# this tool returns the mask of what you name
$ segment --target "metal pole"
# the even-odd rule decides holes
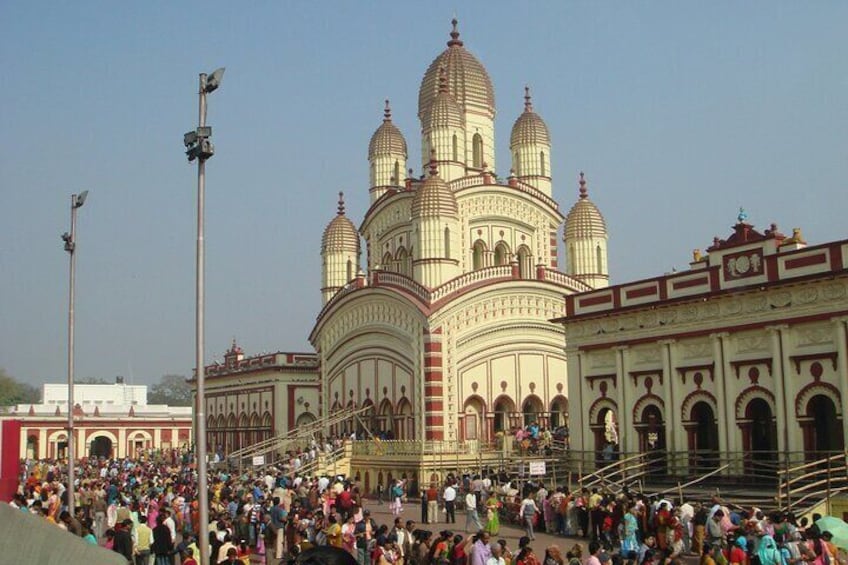
[[[196,281],[196,359],[195,364],[197,381],[196,405],[195,409],[197,436],[196,440],[197,452],[196,456],[198,477],[197,494],[199,506],[199,530],[200,565],[209,565],[208,536],[209,515],[207,477],[207,447],[205,409],[204,327],[204,218],[205,196],[205,158],[199,157],[198,162],[197,203]],[[206,118],[206,90],[207,74],[202,72],[199,76],[199,127],[205,126]]]
[[[69,285],[68,343],[68,433],[67,446],[68,468],[68,483],[67,496],[68,510],[71,516],[75,515],[74,509],[75,505],[74,496],[75,471],[74,464],[75,457],[74,444],[74,324],[75,282],[75,231],[77,211],[77,194],[71,194],[71,221],[70,234],[65,247],[70,256]]]

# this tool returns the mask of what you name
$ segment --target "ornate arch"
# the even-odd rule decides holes
[[[127,436],[127,440],[143,439],[148,440],[153,440],[153,436],[148,432],[144,430],[137,430],[130,432]]]
[[[697,402],[705,402],[712,408],[714,416],[718,414],[717,401],[713,394],[704,390],[695,390],[686,396],[683,401],[681,411],[682,421],[692,421],[691,412],[692,409]]]
[[[505,394],[501,394],[496,398],[492,404],[493,411],[497,411],[495,409],[502,400],[505,400],[507,404],[507,409],[505,412],[515,412],[515,402],[509,395]]]
[[[394,408],[391,401],[387,398],[385,398],[381,401],[378,412],[380,416],[387,416],[391,417],[394,412]]]
[[[666,420],[664,401],[660,396],[652,393],[647,393],[637,400],[632,411],[632,422],[636,423],[641,421],[639,416],[649,405],[653,405],[657,406],[663,416],[663,420]]]
[[[96,430],[86,437],[86,443],[91,443],[95,439],[99,437],[104,437],[112,442],[113,446],[117,445],[118,441],[117,437],[109,431],[103,430]]]
[[[836,413],[837,417],[842,416],[842,411],[841,396],[839,390],[833,385],[826,382],[819,381],[810,383],[803,387],[796,396],[795,401],[795,406],[796,418],[801,418],[806,416],[806,408],[810,400],[817,395],[822,395],[830,399],[833,403],[836,409]]]
[[[463,404],[463,412],[466,412],[469,406],[475,403],[481,407],[480,413],[482,414],[487,411],[487,406],[485,401],[479,394],[473,394],[468,396],[465,400]]]
[[[397,415],[412,415],[412,407],[411,402],[405,396],[400,398],[397,404]]]
[[[768,404],[773,416],[775,413],[775,402],[774,395],[770,390],[758,385],[752,385],[745,389],[737,398],[735,404],[735,415],[737,420],[744,420],[746,417],[744,411],[750,401],[758,398],[763,400]]]
[[[534,393],[532,393],[526,397],[522,403],[522,412],[525,413],[531,412],[536,413],[540,413],[545,410],[544,403],[539,396]]]
[[[607,397],[602,397],[595,400],[589,409],[589,426],[597,425],[596,424],[600,414],[603,409],[608,408],[618,415],[618,407],[616,402]]]
[[[551,399],[550,406],[550,412],[556,412],[555,408],[559,405],[565,406],[564,407],[566,414],[569,409],[569,402],[567,397],[561,394],[558,394]]]

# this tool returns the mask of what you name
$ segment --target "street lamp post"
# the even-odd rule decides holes
[[[202,72],[199,76],[199,116],[197,129],[184,135],[184,143],[189,161],[198,160],[197,195],[196,283],[196,374],[195,437],[197,474],[197,493],[199,508],[199,534],[198,547],[205,548],[208,542],[209,506],[208,499],[207,456],[204,349],[204,311],[205,307],[204,286],[204,257],[205,161],[214,154],[214,147],[211,141],[211,127],[206,126],[206,116],[207,112],[206,95],[219,87],[225,68],[219,68],[209,75]],[[208,550],[200,549],[200,565],[209,565]]]
[[[88,191],[84,191],[79,194],[71,194],[71,221],[70,232],[65,232],[62,236],[65,251],[69,253],[70,262],[69,275],[68,341],[68,422],[67,429],[68,433],[67,440],[68,475],[67,504],[69,513],[73,516],[75,503],[74,498],[75,468],[74,433],[74,315],[75,293],[75,241],[77,210],[85,203]]]

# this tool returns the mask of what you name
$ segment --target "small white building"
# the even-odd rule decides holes
[[[76,435],[76,452],[78,456],[97,455],[107,457],[121,457],[134,456],[142,450],[189,447],[192,440],[192,408],[163,405],[151,405],[147,403],[147,385],[127,385],[119,377],[114,384],[78,384],[74,386],[74,427]],[[21,424],[21,458],[62,458],[67,454],[68,384],[44,384],[42,390],[42,402],[38,404],[18,404],[3,419],[19,420]]]

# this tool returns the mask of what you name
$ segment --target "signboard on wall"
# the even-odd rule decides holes
[[[546,461],[533,461],[529,463],[529,475],[534,476],[542,476],[546,474]]]
[[[261,466],[265,464],[265,457],[264,455],[260,455],[258,456],[253,456],[252,459],[252,465],[255,466]]]

